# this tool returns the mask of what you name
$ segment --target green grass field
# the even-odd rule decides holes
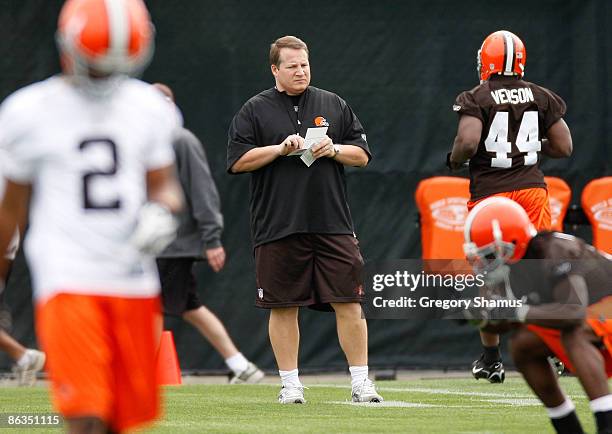
[[[370,404],[353,405],[349,402],[350,388],[347,382],[328,384],[313,384],[306,392],[307,405],[280,405],[275,401],[279,386],[270,384],[247,386],[212,385],[186,385],[165,388],[165,413],[161,421],[145,432],[166,433],[269,433],[278,432],[301,433],[524,433],[553,433],[544,409],[533,396],[521,378],[508,378],[503,385],[493,385],[468,379],[441,379],[379,382],[377,387],[386,400],[382,405]],[[42,413],[51,411],[46,387],[24,388],[6,387],[0,389],[0,413]],[[594,433],[594,425],[587,400],[575,378],[561,378],[563,388],[577,405],[579,416],[587,432]],[[1,432],[29,432],[12,429],[0,429]],[[56,432],[52,430],[36,429],[35,433]],[[302,380],[308,386],[307,377]]]

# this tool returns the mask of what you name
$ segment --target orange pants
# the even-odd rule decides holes
[[[54,405],[65,418],[83,417],[87,416],[100,418],[114,431],[121,431],[158,418],[160,404],[159,389],[156,379],[156,353],[161,329],[160,298],[124,298],[61,293],[36,306],[36,330],[42,348],[47,354],[47,368],[51,381],[51,392]]]
[[[602,339],[603,346],[600,350],[604,359],[605,367],[608,378],[612,378],[612,318],[612,296],[608,296],[597,302],[587,308],[587,317],[586,321],[596,335]],[[527,325],[527,328],[538,336],[566,366],[570,371],[574,372],[574,368],[562,344],[561,337],[561,332],[558,330],[532,325]]]
[[[527,325],[527,328],[538,336],[555,355],[560,360],[561,360],[570,371],[574,373],[574,368],[563,346],[561,339],[561,334],[560,330],[531,325]],[[612,356],[606,344],[604,348],[600,349],[604,361],[606,373],[608,378],[612,378]],[[612,335],[612,320],[608,320],[606,326],[609,340]],[[599,320],[587,320],[587,321],[598,335],[597,331],[593,326],[592,322]],[[607,340],[604,336],[604,342]]]
[[[529,188],[508,192],[503,192],[494,194],[487,197],[499,196],[508,198],[520,204],[526,211],[532,224],[533,224],[537,231],[551,230],[551,214],[549,202],[549,197],[547,189],[543,188]],[[475,201],[468,201],[467,205],[470,212],[477,203],[487,198],[483,198]]]

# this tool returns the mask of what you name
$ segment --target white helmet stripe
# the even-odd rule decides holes
[[[109,53],[111,57],[120,56],[124,55],[128,52],[129,38],[129,22],[127,5],[125,0],[105,0],[106,8],[109,20],[109,37],[110,41]]]
[[[515,54],[514,44],[514,40],[509,32],[504,31],[503,33],[504,37],[506,52],[504,70],[505,73],[513,73],[513,66]]]
[[[499,221],[500,220],[494,219],[493,219],[491,223],[492,223],[492,229],[494,240],[499,243],[503,241],[503,236]]]

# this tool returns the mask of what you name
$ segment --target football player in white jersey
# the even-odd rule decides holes
[[[181,122],[172,108],[152,86],[130,77],[147,66],[153,51],[153,28],[143,0],[67,0],[60,14],[57,37],[64,73],[14,92],[0,107],[0,146],[6,154],[3,172],[8,182],[0,210],[0,252],[7,246],[16,226],[24,221],[29,210],[29,228],[24,244],[34,287],[37,337],[46,354],[54,404],[63,415],[71,432],[119,432],[155,419],[159,409],[159,394],[156,380],[155,357],[161,324],[158,278],[154,256],[173,239],[176,225],[173,214],[183,206],[182,192],[174,174],[172,137]],[[4,277],[6,265],[2,263],[0,277]]]

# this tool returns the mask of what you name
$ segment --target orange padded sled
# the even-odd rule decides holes
[[[548,176],[544,178],[546,183],[549,194],[549,199],[551,214],[551,230],[563,232],[563,222],[571,200],[572,193],[568,184],[561,178]]]
[[[590,222],[593,230],[593,245],[598,249],[610,254],[612,254],[612,176],[593,180],[586,185],[581,196],[582,207]]]
[[[464,225],[467,214],[467,202],[470,196],[469,189],[469,180],[465,178],[440,176],[422,180],[417,186],[415,197],[420,216],[422,247],[422,259],[464,259],[463,247],[464,239]]]

